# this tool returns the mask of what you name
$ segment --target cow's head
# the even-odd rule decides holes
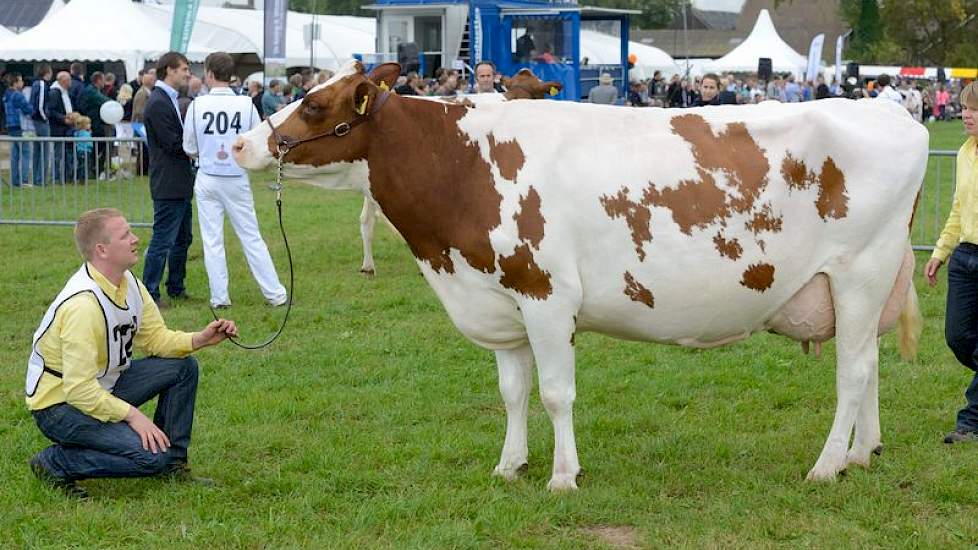
[[[400,66],[393,63],[377,66],[368,76],[359,62],[354,61],[345,66],[326,82],[314,88],[300,101],[294,102],[269,117],[270,123],[266,122],[239,137],[233,148],[235,159],[242,168],[253,170],[265,168],[274,160],[281,148],[288,175],[328,174],[346,169],[356,161],[365,158],[368,139],[368,133],[362,123],[374,114],[380,92],[392,87],[400,72]]]
[[[528,69],[524,68],[511,78],[502,80],[502,84],[506,87],[507,91],[504,96],[509,100],[516,99],[543,99],[548,96],[556,96],[562,88],[562,83],[555,81],[542,81]]]

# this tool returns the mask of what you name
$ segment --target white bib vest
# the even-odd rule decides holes
[[[55,316],[61,305],[71,297],[84,292],[90,292],[96,297],[102,311],[106,326],[106,337],[107,361],[96,378],[104,389],[111,391],[122,372],[129,368],[131,361],[133,340],[140,324],[143,304],[138,281],[128,270],[124,275],[128,284],[126,301],[127,307],[115,304],[98,285],[88,271],[88,265],[84,264],[68,281],[66,285],[49,307],[33,337],[32,351],[28,363],[25,390],[28,396],[33,396],[44,372],[60,378],[63,374],[47,367],[38,347],[40,340],[54,322]]]
[[[231,148],[238,136],[250,130],[255,123],[253,119],[253,105],[249,96],[238,96],[231,93],[212,93],[207,95],[197,96],[191,105],[194,129],[198,149],[199,169],[206,174],[216,176],[241,176],[247,173],[237,165],[233,157]]]

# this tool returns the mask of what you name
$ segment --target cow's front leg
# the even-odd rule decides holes
[[[524,306],[524,318],[537,366],[541,399],[553,424],[555,440],[553,470],[548,486],[551,491],[577,490],[576,479],[581,470],[576,449],[572,410],[576,394],[575,379],[575,354],[572,337],[576,329],[572,311],[563,312],[552,309]]]
[[[375,274],[374,260],[372,254],[372,242],[377,214],[376,213],[379,207],[371,198],[365,196],[360,217],[360,226],[363,248],[363,257],[362,266],[360,272],[366,275],[371,276]]]
[[[496,351],[497,364],[499,380],[499,388],[506,408],[507,422],[505,439],[499,463],[492,474],[510,481],[515,479],[527,468],[527,419],[529,394],[532,386],[532,376],[533,357],[531,347],[527,344],[515,349]]]

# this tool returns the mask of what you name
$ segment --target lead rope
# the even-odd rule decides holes
[[[282,323],[276,332],[266,341],[260,344],[243,344],[233,337],[226,338],[231,343],[243,349],[254,350],[265,348],[277,339],[285,328],[292,307],[294,286],[294,267],[290,248],[284,228],[282,212],[282,194],[283,158],[288,151],[288,146],[278,145],[276,183],[272,189],[276,191],[276,203],[280,230],[287,254],[290,274],[287,301],[287,308]],[[213,306],[208,305],[215,320],[219,318]]]

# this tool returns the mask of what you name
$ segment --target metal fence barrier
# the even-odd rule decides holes
[[[152,226],[153,212],[148,183],[145,144],[144,138],[98,137],[91,138],[19,137],[0,136],[0,224],[74,225],[78,215],[91,208],[112,206],[123,211],[133,226]],[[957,151],[933,150],[929,152],[928,167],[914,219],[911,241],[916,250],[933,250],[951,207],[955,185]],[[14,156],[21,162],[17,168],[13,167]],[[9,166],[2,162],[10,158]]]
[[[0,224],[73,225],[81,213],[92,208],[113,207],[124,211],[132,226],[148,227],[152,225],[153,211],[148,184],[145,139],[137,137],[20,137],[0,136]]]

